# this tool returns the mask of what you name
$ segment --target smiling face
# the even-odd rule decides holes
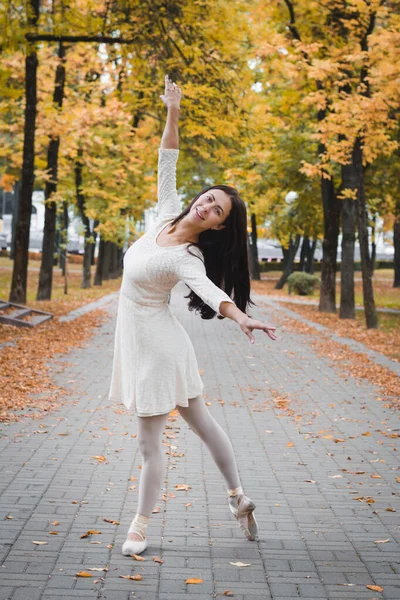
[[[194,203],[186,217],[198,226],[198,228],[204,231],[210,229],[218,230],[224,228],[223,224],[230,212],[232,207],[232,203],[230,198],[223,190],[217,189],[210,189],[210,190],[202,194]]]

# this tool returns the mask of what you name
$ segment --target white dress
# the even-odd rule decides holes
[[[138,416],[150,416],[168,413],[177,406],[188,406],[188,399],[201,395],[203,387],[193,346],[186,331],[170,310],[167,299],[172,289],[180,280],[184,282],[208,305],[218,313],[221,301],[232,302],[231,298],[207,277],[201,251],[192,245],[191,252],[196,252],[197,256],[190,255],[187,249],[189,243],[165,247],[160,247],[156,241],[159,232],[181,212],[176,186],[176,167],[179,151],[171,149],[160,149],[158,168],[158,218],[154,226],[130,247],[124,257],[124,268],[117,315],[112,375],[109,398],[123,403],[127,408],[132,408]]]

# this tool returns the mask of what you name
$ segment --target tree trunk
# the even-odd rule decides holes
[[[299,270],[302,272],[306,271],[306,264],[307,258],[310,248],[310,244],[309,237],[304,235],[301,247],[300,257],[300,261]]]
[[[10,302],[26,304],[28,265],[29,240],[32,206],[32,198],[34,179],[35,133],[37,106],[37,69],[38,63],[36,46],[29,44],[25,64],[25,99],[26,97],[24,132],[22,178],[19,207],[15,235],[15,255],[13,267],[12,280],[9,298]],[[31,11],[29,19],[29,25],[36,28],[39,12],[39,0],[30,0]]]
[[[371,245],[371,276],[373,276],[375,270],[376,258],[376,225],[377,217],[376,213],[375,213],[372,219]]]
[[[94,241],[93,242],[92,249],[91,262],[91,266],[94,266],[95,264],[95,253],[96,243],[98,234],[96,231],[97,226],[98,228],[99,222],[98,220],[95,220],[93,225],[92,236]]]
[[[261,280],[260,269],[258,257],[257,240],[257,230],[256,217],[253,212],[251,215],[251,233],[249,237],[249,261],[250,273],[251,279],[256,280]]]
[[[92,242],[92,233],[90,227],[90,221],[85,212],[85,198],[82,192],[82,160],[83,152],[82,148],[78,148],[78,154],[75,163],[75,183],[77,204],[85,231],[84,238],[84,256],[82,273],[81,288],[87,288],[91,287],[91,272]]]
[[[355,319],[355,313],[354,265],[355,234],[356,216],[356,202],[354,198],[344,197],[342,204],[342,246],[341,269],[341,284],[340,307],[339,316],[343,319]],[[358,190],[358,177],[355,169],[354,156],[354,147],[350,162],[341,167],[342,176],[341,191],[350,190],[354,192]]]
[[[359,239],[363,288],[364,308],[367,328],[378,328],[378,322],[374,298],[368,240],[368,225],[364,183],[364,168],[362,162],[362,153],[361,140],[357,138],[354,149],[354,161],[358,182],[357,207],[358,237]]]
[[[309,249],[306,258],[305,272],[311,274],[315,273],[314,272],[314,258],[316,247],[317,242],[318,241],[314,240],[309,245]]]
[[[400,216],[395,217],[393,229],[394,258],[394,278],[393,287],[395,288],[400,287]]]
[[[68,237],[69,218],[68,211],[68,203],[64,201],[62,214],[60,220],[60,267],[62,271],[62,275],[65,276],[65,266],[67,253]]]
[[[294,260],[300,243],[301,236],[297,234],[294,243],[292,237],[290,237],[289,248],[287,249],[282,248],[284,255],[284,269],[282,274],[275,286],[275,289],[283,289],[284,286],[289,276],[293,271]]]
[[[339,316],[343,319],[355,319],[355,300],[354,277],[354,259],[355,237],[355,201],[351,198],[344,198],[342,206],[342,246],[341,269],[341,284],[340,307]]]
[[[57,207],[55,202],[51,201],[51,196],[57,191],[58,167],[58,157],[60,141],[59,135],[50,139],[47,154],[47,169],[50,176],[50,180],[46,181],[45,190],[45,222],[42,249],[42,256],[37,295],[36,300],[51,300],[56,233]],[[64,46],[60,43],[58,52],[59,62],[56,69],[53,103],[60,110],[63,102],[65,77],[65,51]]]
[[[329,179],[321,178],[321,190],[323,209],[324,230],[323,251],[319,307],[320,312],[336,313],[336,282],[337,252],[340,212],[341,204],[335,193],[333,182]]]
[[[96,270],[95,275],[94,281],[94,285],[102,285],[103,275],[104,252],[105,247],[105,243],[102,237],[100,235],[99,250],[97,260]]]
[[[92,236],[91,238],[90,224],[89,220],[86,216],[83,222],[84,222],[85,230],[84,254],[82,274],[81,288],[85,289],[91,287],[91,263],[92,251],[93,243],[91,242]]]
[[[111,255],[111,242],[107,241],[104,245],[103,269],[103,275],[102,279],[105,280],[109,280],[110,278]]]

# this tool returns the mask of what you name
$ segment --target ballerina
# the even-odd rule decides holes
[[[235,188],[224,185],[215,185],[198,194],[182,212],[176,189],[176,165],[179,153],[179,134],[178,130],[181,89],[166,75],[164,94],[160,96],[167,109],[167,118],[159,151],[158,182],[158,218],[156,224],[128,249],[124,257],[124,269],[118,308],[110,398],[121,402],[136,414],[138,421],[138,443],[142,461],[137,512],[130,526],[122,550],[123,555],[139,554],[147,548],[146,530],[161,487],[163,470],[162,434],[170,411],[176,409],[206,445],[226,482],[229,507],[249,541],[257,539],[258,528],[254,513],[255,505],[243,491],[231,442],[228,436],[212,416],[205,404],[202,395],[203,387],[192,343],[187,333],[170,309],[168,303],[169,294],[178,281],[184,281],[189,288],[189,309],[200,313],[202,318],[209,319],[217,314],[235,321],[253,344],[253,330],[262,330],[272,340],[276,340],[275,327],[247,316],[246,309],[251,304],[247,249],[247,218],[245,205]]]

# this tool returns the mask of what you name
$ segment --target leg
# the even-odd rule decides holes
[[[258,527],[254,515],[255,504],[245,495],[241,486],[235,457],[230,439],[209,412],[201,396],[189,400],[189,407],[177,407],[180,413],[194,431],[206,445],[225,479],[228,489],[229,505],[241,528],[249,540],[256,540],[258,533]]]
[[[198,396],[189,400],[189,407],[183,407],[177,406],[177,408],[184,419],[206,445],[210,452],[215,462],[225,479],[228,489],[233,489],[241,486],[236,461],[231,442],[228,436],[212,416],[206,406],[202,397]]]
[[[160,491],[163,473],[163,457],[161,440],[165,425],[168,417],[168,413],[149,417],[138,417],[138,442],[139,448],[142,458],[142,467],[139,485],[139,493],[137,513],[129,529],[127,540],[143,543],[147,527],[148,522]]]

